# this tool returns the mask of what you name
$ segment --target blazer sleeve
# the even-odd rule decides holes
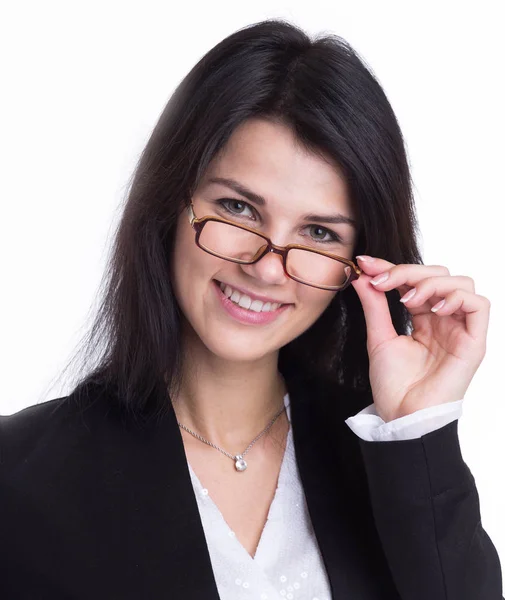
[[[503,600],[501,564],[496,549],[482,525],[478,492],[473,475],[462,457],[458,434],[458,419],[417,439],[386,441],[368,441],[358,438],[364,462],[375,522],[392,574],[402,600]]]

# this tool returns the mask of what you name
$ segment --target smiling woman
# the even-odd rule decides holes
[[[426,305],[429,292],[447,293],[454,282],[441,267],[423,267],[415,236],[417,226],[408,163],[401,132],[389,102],[375,77],[346,41],[332,34],[312,39],[288,21],[269,20],[239,30],[212,48],[181,82],[160,117],[138,163],[115,241],[98,316],[83,344],[81,368],[69,394],[0,419],[0,564],[0,597],[21,599],[200,598],[207,600],[275,599],[448,600],[496,599],[502,594],[498,554],[482,526],[476,483],[461,455],[456,427],[464,385],[449,387],[449,378],[466,381],[457,358],[442,380],[410,386],[409,373],[419,374],[419,363],[434,365],[424,346],[408,336],[413,316],[398,295],[405,285],[419,285],[418,300]],[[454,320],[420,321],[427,308],[417,308],[418,338],[434,330],[446,341]],[[465,278],[456,296],[472,315],[477,301]],[[383,291],[370,285],[370,276],[392,271]],[[428,271],[442,276],[438,287],[422,285]],[[471,321],[484,332],[485,310]]]

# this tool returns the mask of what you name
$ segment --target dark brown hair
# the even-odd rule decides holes
[[[177,219],[209,164],[239,124],[249,118],[259,117],[290,125],[303,148],[332,157],[346,177],[351,200],[361,225],[354,253],[379,256],[394,263],[422,263],[416,239],[417,226],[408,161],[400,127],[385,94],[373,72],[343,38],[330,33],[312,39],[298,27],[285,20],[271,19],[242,28],[217,44],[194,67],[180,83],[166,105],[140,157],[131,180],[121,220],[115,234],[111,257],[102,281],[100,302],[95,321],[66,369],[80,361],[71,392],[77,392],[94,383],[115,388],[121,407],[136,418],[147,413],[161,415],[170,407],[165,390],[178,388],[181,374],[181,312],[174,295],[169,269]],[[315,325],[280,350],[279,368],[286,378],[302,374],[305,379],[369,391],[365,320],[359,297],[351,285],[343,292],[337,294]],[[396,333],[409,334],[410,316],[396,290],[386,293]]]

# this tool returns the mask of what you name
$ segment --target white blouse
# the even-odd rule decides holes
[[[331,600],[331,590],[309,515],[295,457],[292,432],[290,427],[275,494],[253,559],[238,540],[188,462],[189,469],[219,594],[221,600],[270,600],[274,599],[293,600]],[[459,417],[461,413],[461,401],[418,411],[412,415],[384,424],[371,405],[345,422],[359,436],[370,441],[402,439],[411,439],[438,428]],[[288,420],[291,421],[289,398],[287,393],[284,398]]]

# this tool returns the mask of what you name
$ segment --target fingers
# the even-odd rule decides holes
[[[445,305],[436,313],[442,316],[447,316],[459,311],[465,315],[467,332],[472,338],[482,346],[482,358],[484,357],[486,346],[486,340],[490,314],[490,308],[491,304],[488,298],[462,289],[456,289],[449,293],[445,299]]]
[[[431,276],[429,275],[436,276],[451,275],[446,266],[436,265],[404,264],[396,265],[386,260],[379,258],[366,256],[357,256],[359,266],[369,276],[374,277],[380,274],[391,271],[393,268],[397,270],[404,270],[407,268],[410,270],[419,271],[419,269],[424,269],[424,277]]]
[[[460,289],[465,290],[471,293],[475,293],[475,285],[472,278],[464,276],[450,276],[446,277],[442,276],[423,278],[422,274],[410,274],[398,272],[396,274],[392,273],[386,281],[375,286],[379,290],[385,292],[405,285],[414,287],[402,297],[401,302],[405,297],[409,298],[403,303],[410,307],[418,307],[431,298],[435,296],[444,298],[456,289]],[[414,288],[415,294],[410,295]]]
[[[475,293],[475,283],[473,279],[467,276],[451,276],[447,267],[438,265],[404,264],[397,265],[377,257],[357,257],[359,266],[366,275],[372,278],[370,282],[378,291],[385,292],[396,289],[403,295],[401,299],[412,314],[419,314],[435,308],[434,313],[440,316],[447,316],[456,313],[465,317],[466,328],[468,333],[482,348],[483,356],[485,352],[485,345],[490,313],[490,301],[485,297]],[[388,276],[383,278],[382,282],[374,284],[382,276]],[[433,305],[442,304],[439,299],[443,299],[443,305],[439,308]]]
[[[402,295],[402,299],[408,297],[404,302],[410,307],[419,307],[431,297],[436,296],[444,297],[455,289],[463,289],[475,293],[475,283],[472,278],[465,276],[451,276],[447,267],[436,265],[403,264],[397,265],[376,257],[372,262],[365,261],[363,271],[372,278],[369,282],[377,289],[384,292],[394,289],[398,289]]]

